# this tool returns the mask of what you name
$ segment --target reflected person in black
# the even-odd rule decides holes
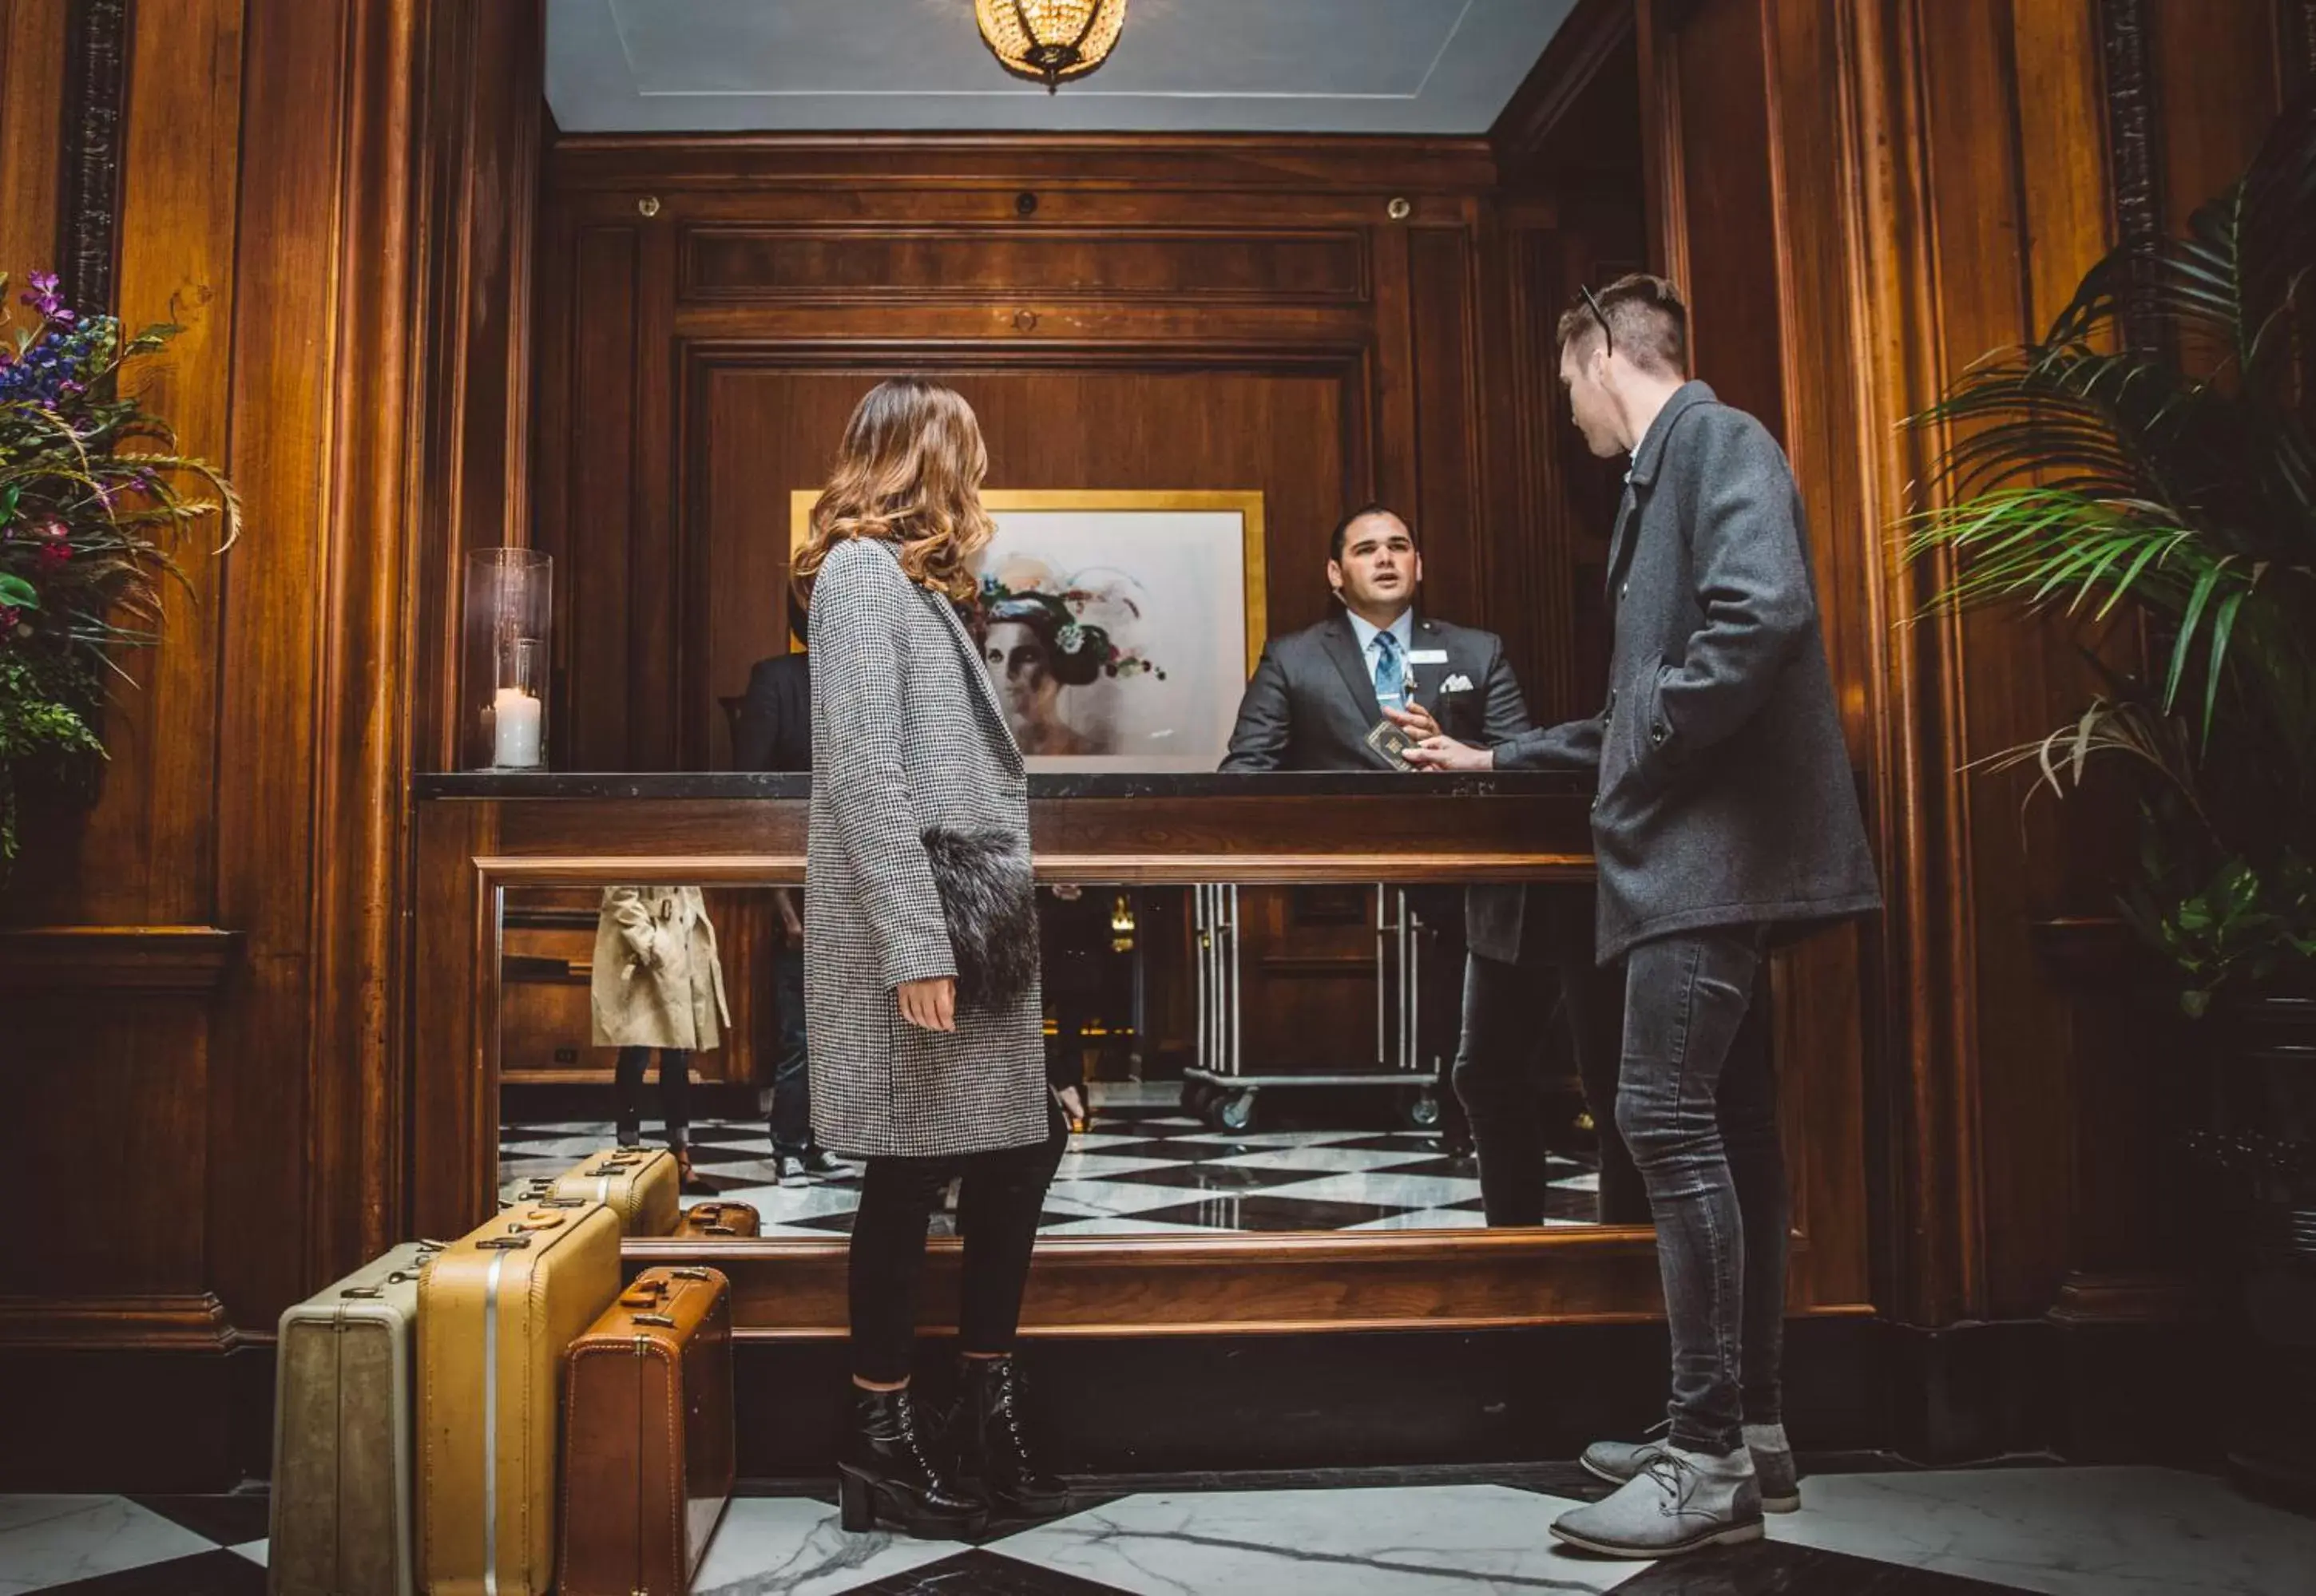
[[[783,887],[773,890],[781,942],[772,958],[778,1031],[770,1117],[776,1179],[783,1186],[801,1186],[812,1179],[851,1179],[854,1171],[816,1145],[811,1133],[809,1074],[804,1007],[803,924],[795,890]],[[811,711],[809,661],[802,652],[790,652],[758,661],[752,669],[745,696],[734,729],[735,768],[745,771],[809,771],[811,765]],[[792,634],[803,642],[808,623],[803,609],[791,599],[789,616]]]
[[[1326,576],[1341,607],[1325,621],[1269,643],[1244,694],[1222,772],[1403,770],[1408,767],[1368,740],[1390,712],[1418,711],[1418,736],[1439,732],[1485,746],[1515,735],[1529,724],[1518,683],[1497,634],[1421,615],[1416,607],[1422,565],[1412,531],[1402,517],[1377,502],[1347,514],[1332,532]],[[1411,894],[1415,912],[1442,933],[1451,957],[1460,908],[1453,889],[1430,889]],[[1442,1143],[1454,1151],[1467,1150],[1471,1139],[1449,1082],[1441,1081]]]

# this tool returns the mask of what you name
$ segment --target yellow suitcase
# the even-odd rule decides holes
[[[607,1206],[521,1205],[508,1210],[432,1257],[420,1281],[418,1321],[419,1445],[419,1565],[423,1588],[432,1596],[543,1596],[553,1586],[561,1366],[566,1349],[619,1296],[620,1227]]]
[[[680,1218],[680,1175],[676,1159],[670,1151],[619,1147],[592,1156],[559,1175],[534,1180],[524,1192],[521,1201],[533,1201],[547,1198],[585,1200],[611,1207],[626,1236],[663,1237],[674,1233]]]

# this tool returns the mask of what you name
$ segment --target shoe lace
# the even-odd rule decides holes
[[[1669,1447],[1657,1452],[1643,1465],[1642,1473],[1659,1486],[1658,1512],[1668,1518],[1686,1505],[1697,1476],[1695,1467]]]

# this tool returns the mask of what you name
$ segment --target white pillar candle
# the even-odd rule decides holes
[[[516,687],[498,688],[494,700],[494,723],[493,765],[503,768],[535,767],[540,764],[542,707],[539,699]]]

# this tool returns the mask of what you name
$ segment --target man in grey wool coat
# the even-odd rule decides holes
[[[1768,943],[1878,909],[1880,899],[1825,659],[1798,490],[1782,450],[1760,423],[1687,377],[1687,311],[1671,284],[1636,273],[1582,297],[1559,322],[1560,370],[1575,421],[1595,455],[1632,458],[1611,543],[1608,581],[1615,632],[1607,703],[1596,717],[1527,733],[1491,750],[1436,736],[1410,751],[1412,761],[1451,769],[1579,767],[1598,771],[1591,820],[1599,875],[1596,955],[1626,964],[1626,1012],[1616,1117],[1650,1193],[1673,1355],[1668,1433],[1644,1443],[1595,1443],[1582,1464],[1622,1488],[1552,1526],[1562,1540],[1607,1555],[1652,1558],[1762,1535],[1762,1512],[1799,1507],[1798,1485],[1781,1417],[1779,1376],[1789,1208],[1765,1024],[1743,1024],[1759,997]]]

